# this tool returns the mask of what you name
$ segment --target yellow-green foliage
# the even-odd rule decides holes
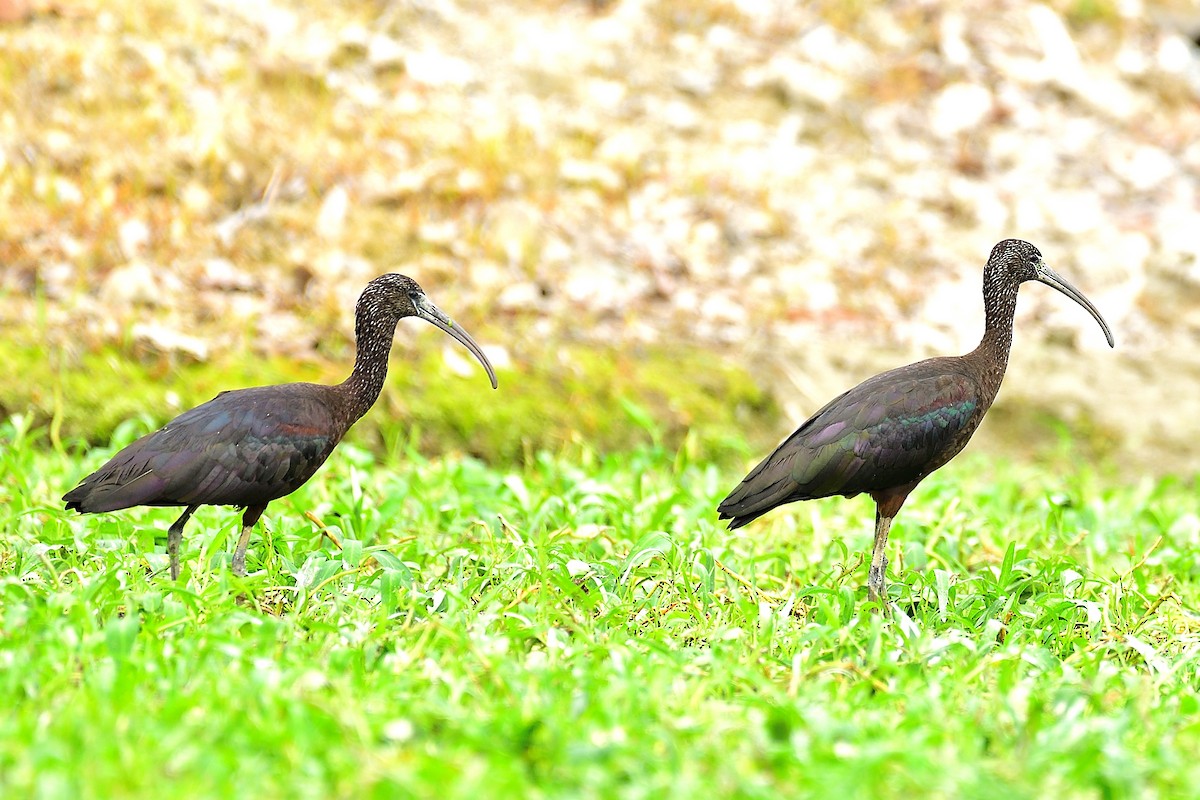
[[[745,433],[774,435],[777,406],[743,369],[699,350],[684,348],[606,351],[578,346],[549,347],[520,366],[500,372],[500,390],[490,391],[483,374],[453,375],[438,350],[394,365],[378,404],[349,435],[380,450],[398,441],[414,440],[428,453],[460,449],[495,463],[523,461],[527,454],[580,438],[602,451],[624,448],[658,438],[667,446],[676,446],[689,431],[713,457],[740,453]],[[158,424],[226,389],[290,381],[336,381],[344,377],[345,367],[284,359],[222,355],[203,363],[141,358],[113,347],[73,354],[51,353],[29,343],[10,343],[0,370],[0,417],[22,412],[51,427],[57,437],[104,444],[121,421],[145,415],[148,424]]]

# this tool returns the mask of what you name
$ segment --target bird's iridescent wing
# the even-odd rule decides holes
[[[973,378],[942,368],[945,360],[936,359],[883,373],[844,393],[817,412],[754,469],[718,508],[721,517],[733,520],[730,527],[739,527],[782,503],[835,495],[854,495],[918,481],[959,453],[977,424],[981,389]]]
[[[64,497],[69,507],[84,511],[108,511],[139,505],[249,505],[262,503],[289,493],[307,481],[328,456],[345,430],[336,423],[322,392],[292,389],[310,384],[297,384],[223,392],[212,400],[180,415],[162,428],[131,443]]]

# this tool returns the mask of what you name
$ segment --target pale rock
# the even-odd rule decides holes
[[[962,13],[954,10],[947,10],[942,15],[939,25],[939,48],[946,63],[958,67],[965,67],[975,59],[965,38],[966,28],[966,18]]]
[[[662,111],[663,118],[668,126],[674,130],[682,132],[693,132],[700,128],[702,120],[700,115],[691,104],[681,99],[673,99],[666,104]]]
[[[442,345],[443,360],[449,371],[456,376],[466,379],[471,379],[482,373],[482,365],[459,343],[447,342]],[[502,345],[481,346],[486,357],[496,370],[502,370],[510,368],[512,364],[512,360],[508,350]]]
[[[130,332],[135,340],[148,344],[160,353],[181,353],[199,361],[207,360],[209,351],[207,342],[201,338],[183,333],[171,327],[158,323],[147,322],[134,324]]]
[[[670,38],[670,45],[673,50],[686,61],[691,61],[698,57],[701,52],[702,43],[700,37],[695,34],[686,32],[682,33],[677,33]]]
[[[322,278],[333,279],[336,283],[344,285],[348,303],[342,303],[343,307],[352,308],[362,287],[360,283],[364,284],[378,273],[372,262],[360,256],[337,249],[322,249],[308,261],[313,272]]]
[[[610,114],[615,113],[625,101],[628,93],[628,88],[625,83],[615,80],[598,78],[594,78],[584,82],[584,91],[589,105],[603,110]],[[540,106],[540,102],[534,105]]]
[[[225,258],[208,258],[202,264],[200,282],[201,287],[229,291],[248,291],[255,288],[255,281],[253,277],[243,270],[239,269],[233,262]]]
[[[406,72],[411,79],[418,83],[431,87],[447,87],[462,88],[475,81],[475,68],[465,59],[446,55],[434,49],[404,53],[404,64]]]
[[[828,262],[820,260],[807,260],[801,263],[786,264],[776,268],[774,282],[778,288],[778,292],[782,294],[789,309],[802,308],[817,315],[835,309],[839,301],[838,290],[832,279],[833,271]]]
[[[1080,80],[1083,70],[1083,63],[1078,50],[1064,21],[1059,14],[1048,6],[1035,2],[1026,9],[1026,17],[1038,42],[1043,55],[1042,67],[1047,79],[1068,85],[1076,83]]]
[[[964,268],[953,271],[953,277],[933,282],[922,294],[922,307],[914,316],[919,322],[910,333],[913,340],[929,350],[944,353],[966,352],[978,341],[980,334],[980,282],[976,267]]]
[[[69,133],[60,129],[50,129],[41,134],[41,145],[55,160],[62,161],[70,160],[71,151],[76,148],[76,139]]]
[[[445,219],[445,220],[425,222],[418,227],[418,236],[422,241],[432,244],[444,246],[450,245],[461,237],[462,233],[460,223],[455,219]]]
[[[157,268],[146,262],[135,259],[111,271],[102,284],[100,295],[106,304],[121,306],[140,304],[152,306],[160,305],[165,300]]]
[[[1187,145],[1180,157],[1181,164],[1200,175],[1200,140],[1196,140]]]
[[[124,221],[119,225],[117,233],[118,243],[122,253],[126,259],[134,259],[144,251],[149,243],[151,234],[149,226],[141,219],[131,218]]]
[[[461,195],[466,196],[476,195],[482,192],[486,184],[484,176],[479,170],[471,168],[465,168],[458,171],[455,177],[455,188]]]
[[[718,134],[722,142],[731,145],[746,145],[757,146],[767,139],[768,128],[763,122],[753,119],[735,119],[731,120],[721,120],[718,125]]]
[[[765,65],[748,69],[743,74],[743,85],[752,90],[770,89],[781,92],[790,102],[802,103],[806,102],[828,109],[838,104],[847,93],[847,81],[839,75],[786,54],[776,54]]]
[[[749,237],[765,238],[776,233],[779,225],[775,216],[767,211],[759,208],[750,208],[741,210],[732,216],[733,225],[743,235]]]
[[[800,140],[806,129],[805,119],[803,115],[795,113],[787,113],[779,121],[772,138],[772,145],[787,147],[795,147],[800,145]]]
[[[1123,81],[1115,76],[1099,72],[1088,72],[1082,80],[1072,87],[1077,94],[1095,110],[1121,121],[1131,121],[1143,115],[1147,109],[1147,104]]]
[[[67,261],[52,261],[39,266],[37,272],[38,283],[48,298],[63,299],[69,296],[69,287],[75,277],[76,271],[75,266]]]
[[[187,107],[190,121],[187,131],[184,149],[184,157],[192,163],[201,163],[207,159],[217,157],[223,158],[227,149],[226,140],[226,131],[230,121],[228,112],[221,97],[214,89],[207,87],[192,87],[186,94]]]
[[[566,184],[581,186],[593,186],[611,192],[619,189],[624,185],[621,177],[610,167],[600,162],[577,159],[566,159],[561,164],[559,170],[560,177]]]
[[[995,130],[988,138],[987,144],[990,157],[1009,174],[1000,176],[1002,181],[1015,191],[1025,192],[1037,183],[1044,184],[1045,175],[1054,173],[1061,167],[1056,144],[1043,137],[1031,136],[1026,132],[1009,129]],[[1018,186],[1011,186],[1014,177],[1028,183]]]
[[[1033,235],[1025,232],[1044,230],[1047,224],[1047,218],[1042,203],[1036,195],[1026,194],[1020,194],[1015,199],[1013,211],[1013,226],[1015,230],[1023,232],[1023,235]]]
[[[799,41],[799,50],[809,61],[821,65],[838,74],[857,75],[867,70],[877,61],[870,50],[861,43],[841,33],[829,24],[822,24],[805,34]]]
[[[438,174],[442,166],[440,163],[434,162],[410,169],[405,169],[392,174],[373,172],[368,173],[364,176],[361,197],[368,202],[381,204],[396,203],[427,190],[434,176]]]
[[[1179,167],[1175,159],[1161,148],[1142,144],[1131,148],[1108,148],[1106,152],[1108,168],[1136,191],[1148,191],[1157,187],[1178,171]]]
[[[772,276],[759,273],[742,282],[743,304],[752,309],[769,308],[777,303],[781,295],[776,282]],[[756,315],[752,311],[751,319]]]
[[[708,46],[719,53],[730,53],[744,43],[741,34],[731,27],[724,24],[713,24],[705,31],[705,41]]]
[[[1042,205],[1053,226],[1058,230],[1073,235],[1080,235],[1095,230],[1106,221],[1106,215],[1099,197],[1090,190],[1044,191]]]
[[[467,268],[470,284],[473,290],[484,296],[493,296],[512,281],[512,270],[493,260],[486,258],[478,258],[472,260]]]
[[[318,212],[315,227],[317,235],[326,240],[334,240],[340,237],[344,230],[349,207],[349,195],[346,189],[340,184],[335,186],[326,192]]]
[[[968,210],[978,226],[986,230],[997,231],[1006,229],[1010,213],[1009,207],[1000,197],[995,187],[986,181],[980,181],[956,175],[950,177],[947,184],[947,190],[949,195]]]
[[[899,159],[897,155],[905,150],[912,144],[924,145],[916,140],[909,132],[911,128],[924,123],[911,103],[881,103],[866,109],[862,118],[863,129],[867,135],[876,154],[889,164]]]
[[[854,27],[865,32],[871,41],[868,48],[873,54],[885,49],[897,51],[916,51],[925,47],[920,28],[911,24],[911,19],[901,4],[883,3],[877,5],[869,4],[859,7],[859,12],[863,13],[863,25]]]
[[[580,265],[571,270],[562,284],[563,294],[572,301],[586,308],[603,311],[612,311],[626,306],[630,298],[626,287],[622,285],[619,269],[611,263],[593,261],[589,263]]]
[[[1163,36],[1154,54],[1155,62],[1159,70],[1166,73],[1181,75],[1186,74],[1196,63],[1195,47],[1182,36],[1175,34],[1168,34]]]
[[[212,196],[204,185],[196,181],[189,181],[182,189],[180,200],[186,210],[195,215],[207,214],[212,206]]]
[[[488,245],[502,252],[508,264],[518,266],[530,259],[536,259],[543,234],[541,216],[535,206],[521,202],[498,201],[490,205],[484,227]]]
[[[1079,271],[1084,274],[1089,288],[1085,293],[1095,302],[1111,325],[1123,324],[1135,311],[1146,285],[1146,267],[1152,251],[1152,244],[1146,235],[1137,231],[1105,231],[1101,236],[1084,239],[1077,247],[1074,255]],[[1081,333],[1086,335],[1092,326],[1085,317]],[[1080,338],[1081,345],[1092,340]]]
[[[578,254],[572,244],[557,236],[548,236],[542,248],[541,255],[541,263],[552,265],[565,265],[570,264],[577,260]]]
[[[58,203],[69,206],[79,206],[83,201],[83,194],[78,185],[74,182],[62,176],[58,176],[53,181],[55,199]]]
[[[365,53],[368,49],[372,33],[366,26],[355,22],[344,26],[338,31],[337,41],[339,46],[351,53]]]
[[[991,92],[984,87],[973,83],[959,82],[948,85],[935,97],[932,107],[930,126],[935,135],[947,139],[976,128],[987,118],[994,104]]]
[[[685,319],[694,318],[701,300],[699,290],[694,285],[682,285],[669,295],[671,304]]]
[[[506,370],[512,368],[514,362],[508,348],[502,344],[489,343],[480,346],[486,357],[496,370]]]
[[[544,304],[541,291],[534,283],[527,281],[509,282],[500,292],[496,300],[498,306],[504,310],[513,311],[532,311],[540,309]]]
[[[1012,82],[1004,81],[995,91],[996,102],[998,106],[1004,108],[1008,116],[1008,124],[1002,128],[998,128],[993,132],[993,136],[1008,133],[1019,134],[1034,131],[1043,131],[1046,127],[1046,112],[1034,99],[1034,93]]]
[[[1113,62],[1119,73],[1129,77],[1140,77],[1146,75],[1151,70],[1151,59],[1145,50],[1137,43],[1125,39]]]
[[[382,33],[375,33],[367,40],[366,49],[366,60],[371,67],[377,70],[395,69],[403,67],[408,68],[407,59],[409,55],[408,49],[398,41]]]
[[[1058,126],[1054,138],[1059,149],[1062,153],[1085,159],[1089,162],[1094,161],[1096,152],[1100,149],[1100,142],[1109,130],[1109,126],[1092,117],[1069,117]]]
[[[1155,219],[1155,231],[1162,254],[1162,268],[1167,269],[1174,274],[1184,277],[1195,285],[1200,285],[1200,235],[1196,234],[1200,226],[1200,217],[1195,208],[1182,203],[1172,203],[1160,209]]]
[[[748,310],[739,304],[730,303],[724,295],[716,295],[710,294],[701,301],[699,311],[700,316],[706,321],[712,323],[721,323],[735,325],[745,325],[748,320]]]

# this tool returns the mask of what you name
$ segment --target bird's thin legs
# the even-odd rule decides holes
[[[182,539],[183,530],[190,516],[198,509],[199,505],[190,505],[168,530],[167,545],[170,567],[170,575],[172,580],[178,580],[180,570],[179,557],[179,551]]]
[[[868,596],[870,601],[877,602],[882,606],[885,601],[885,577],[888,561],[886,557],[886,546],[893,517],[885,516],[877,509],[874,548],[868,576]]]
[[[251,532],[265,510],[266,505],[248,507],[243,516],[241,533],[232,558],[231,569],[234,575],[241,577],[246,576],[245,555]]]
[[[903,505],[908,495],[916,486],[918,481],[909,484],[878,492],[872,492],[871,497],[876,501],[876,523],[873,553],[868,575],[868,597],[870,601],[878,603],[881,610],[886,611],[885,578],[887,565],[886,548],[890,528],[893,520]]]

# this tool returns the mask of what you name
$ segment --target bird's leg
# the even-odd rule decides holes
[[[179,549],[181,544],[183,530],[190,516],[198,509],[198,505],[190,505],[168,530],[167,541],[167,549],[169,557],[171,579],[174,581],[178,580],[180,570],[179,557]]]
[[[265,510],[266,505],[247,507],[243,515],[241,533],[233,555],[231,569],[234,575],[241,577],[246,576],[245,555],[251,532]]]
[[[886,547],[892,521],[903,505],[909,493],[916,487],[917,482],[870,494],[877,504],[874,549],[868,575],[868,596],[870,601],[879,603],[881,610],[886,610],[885,577],[887,564]]]
[[[883,605],[885,601],[885,577],[888,561],[886,557],[886,546],[893,517],[885,516],[877,508],[874,548],[868,576],[868,596],[870,601],[879,603]]]

